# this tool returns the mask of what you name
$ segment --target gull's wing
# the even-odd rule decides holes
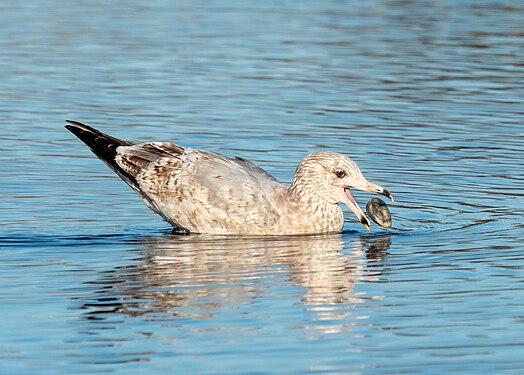
[[[225,232],[228,226],[269,224],[278,220],[279,215],[273,204],[275,197],[285,189],[277,180],[261,168],[244,159],[237,158],[233,159],[219,154],[191,149],[184,149],[179,146],[163,142],[154,142],[118,147],[116,161],[120,167],[135,178],[141,194],[148,205],[170,222],[194,232],[208,231],[210,227],[223,227]]]
[[[148,206],[178,229],[185,229],[195,232],[220,233],[251,233],[253,228],[267,228],[278,222],[280,215],[278,207],[286,188],[264,170],[245,159],[228,157],[214,153],[184,148],[175,144],[164,142],[155,142],[135,144],[112,137],[86,125],[72,121],[65,127],[79,138],[102,160],[139,194]]]

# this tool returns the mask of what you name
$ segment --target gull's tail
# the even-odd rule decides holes
[[[64,127],[75,135],[90,148],[93,153],[113,170],[136,191],[136,181],[134,177],[119,166],[115,160],[117,153],[117,148],[121,146],[130,146],[132,143],[115,138],[99,131],[91,127],[76,121],[66,120],[69,124]]]

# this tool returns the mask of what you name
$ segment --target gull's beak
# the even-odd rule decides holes
[[[354,213],[359,220],[362,225],[369,231],[370,229],[370,224],[364,213],[358,205],[356,201],[352,195],[349,187],[344,188],[344,196],[342,201],[347,205],[350,210]],[[366,180],[365,183],[361,185],[354,185],[350,187],[360,190],[383,195],[389,198],[394,203],[394,198],[390,191],[376,184],[372,183]]]
[[[394,202],[394,198],[390,191],[378,185],[368,181],[362,186],[354,186],[355,189],[366,191],[383,195],[387,197],[392,201],[390,202]]]
[[[369,231],[370,231],[370,224],[364,213],[358,205],[356,201],[352,195],[349,188],[345,188],[344,190],[344,194],[343,201],[347,206],[356,216],[359,220],[362,225]]]

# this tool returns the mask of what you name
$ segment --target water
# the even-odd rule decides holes
[[[523,7],[520,1],[377,1],[154,2],[37,1],[0,4],[0,193],[0,373],[286,373],[402,374],[469,373],[524,373],[524,196],[522,192],[524,149],[524,60]],[[282,238],[230,238],[206,236],[177,236],[63,127],[65,119],[80,120],[127,140],[166,140],[253,160],[284,182],[289,182],[298,161],[309,152],[327,149],[346,153],[357,161],[367,178],[392,190],[397,201],[391,207],[395,229],[385,230],[374,225],[369,235],[347,211],[345,232],[338,235]],[[371,194],[355,194],[363,207]]]

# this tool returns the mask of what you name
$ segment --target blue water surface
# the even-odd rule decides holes
[[[275,1],[61,1],[0,2],[0,374],[166,373],[233,374],[357,374],[524,373],[524,124],[524,7],[521,1]],[[347,212],[344,233],[331,235],[253,238],[171,234],[169,226],[149,210],[127,186],[63,128],[65,118],[82,121],[125,140],[164,140],[253,160],[283,182],[289,182],[300,159],[310,152],[325,150],[342,152],[356,160],[367,178],[392,190],[397,201],[390,205],[395,227],[387,230],[374,225],[370,234]],[[355,192],[362,207],[372,195]]]

